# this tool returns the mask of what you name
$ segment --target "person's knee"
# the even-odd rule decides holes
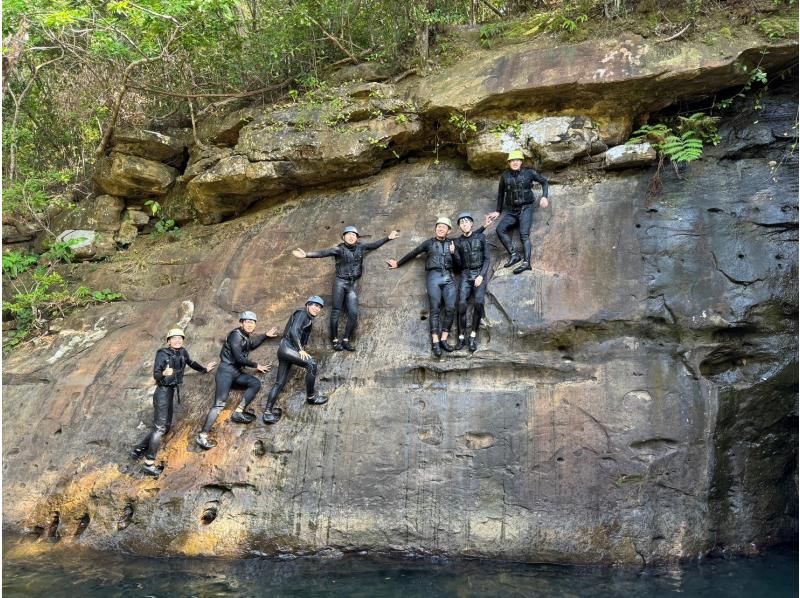
[[[256,378],[254,378],[248,383],[248,387],[256,391],[260,390],[260,389],[262,385],[261,381]]]

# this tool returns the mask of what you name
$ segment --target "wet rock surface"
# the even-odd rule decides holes
[[[149,555],[339,554],[356,551],[591,563],[654,564],[696,557],[717,548],[745,552],[797,537],[797,155],[792,149],[797,92],[783,90],[757,116],[745,105],[720,128],[723,143],[682,173],[662,170],[663,196],[647,194],[655,168],[604,173],[572,167],[551,176],[551,208],[535,211],[533,270],[516,277],[501,266],[504,252],[491,229],[493,263],[479,350],[434,358],[430,353],[422,261],[388,272],[383,259],[401,256],[431,235],[435,218],[468,209],[480,216],[493,210],[498,174],[478,175],[459,157],[397,159],[425,139],[425,120],[413,117],[342,121],[337,128],[297,127],[298,114],[236,116],[215,135],[227,145],[193,150],[184,174],[154,160],[114,153],[100,166],[97,185],[134,199],[174,193],[176,207],[213,223],[237,213],[242,217],[209,227],[187,222],[178,243],[138,236],[135,221],[125,217],[116,236],[133,246],[104,264],[76,264],[74,275],[90,288],[113,288],[125,294],[127,302],[93,307],[60,322],[55,332],[10,354],[3,365],[3,525],[58,541]],[[326,341],[328,309],[317,321],[309,352],[320,361],[320,387],[331,399],[325,406],[307,406],[297,372],[278,401],[284,416],[276,426],[233,424],[224,410],[212,434],[220,446],[202,453],[193,440],[213,400],[213,376],[188,372],[174,423],[160,455],[167,467],[158,480],[143,475],[127,454],[152,423],[152,360],[167,328],[187,327],[187,350],[200,363],[217,358],[222,340],[245,308],[258,312],[260,329],[280,327],[310,293],[330,299],[333,260],[298,260],[290,250],[332,247],[345,224],[356,224],[368,242],[399,228],[402,237],[366,256],[356,353],[333,352]],[[118,160],[140,160],[141,178],[110,174]],[[381,86],[356,90],[356,101],[394,101]],[[275,363],[276,341],[254,351],[256,361]],[[275,371],[265,375],[256,406],[262,408]],[[337,188],[304,189],[313,183],[340,181]]]

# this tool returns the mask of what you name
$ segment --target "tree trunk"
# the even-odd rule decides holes
[[[3,74],[2,78],[3,94],[5,98],[11,75],[14,71],[22,55],[23,50],[28,38],[28,23],[24,15],[17,30],[17,31],[7,37],[3,42],[2,55],[2,68]]]

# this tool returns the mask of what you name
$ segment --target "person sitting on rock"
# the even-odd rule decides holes
[[[454,242],[447,239],[447,235],[452,228],[449,218],[441,217],[436,221],[434,237],[425,241],[399,260],[389,259],[387,263],[390,269],[396,269],[421,254],[426,253],[426,284],[430,310],[429,323],[433,354],[438,357],[442,355],[442,351],[451,352],[455,349],[447,341],[455,313],[457,291],[453,271],[453,255],[455,251]],[[444,304],[444,317],[440,318],[442,301]]]
[[[308,252],[298,248],[291,253],[297,258],[312,258],[335,257],[335,276],[332,292],[332,306],[329,324],[330,338],[334,351],[356,351],[352,342],[358,319],[358,298],[357,293],[358,281],[362,275],[364,254],[375,249],[398,237],[399,232],[394,230],[385,238],[367,243],[359,242],[359,231],[353,226],[346,226],[342,233],[343,242],[330,249]],[[339,320],[343,307],[347,317],[347,322],[341,342],[338,336]]]
[[[279,365],[275,382],[270,391],[262,420],[266,424],[273,424],[279,421],[283,411],[275,406],[278,396],[288,381],[290,372],[293,364],[306,369],[305,379],[306,395],[306,402],[313,405],[321,405],[327,402],[328,398],[318,393],[315,388],[318,367],[317,363],[305,349],[311,335],[314,318],[318,316],[324,306],[324,300],[320,297],[315,295],[308,298],[303,309],[296,310],[287,322],[277,353]]]
[[[457,223],[463,235],[455,240],[456,250],[454,255],[457,268],[461,270],[458,292],[458,326],[459,334],[456,350],[464,349],[465,343],[465,332],[467,328],[467,314],[469,297],[473,296],[473,314],[468,347],[470,352],[475,352],[477,348],[477,334],[484,311],[485,297],[488,284],[487,277],[491,262],[490,246],[483,232],[485,226],[476,231],[472,231],[474,221],[472,215],[468,212],[462,212],[457,219]]]
[[[153,396],[154,416],[152,429],[145,438],[131,450],[131,456],[136,459],[146,456],[142,469],[147,474],[158,478],[164,467],[156,465],[155,459],[164,435],[170,430],[173,417],[173,400],[176,393],[180,402],[180,386],[183,381],[184,370],[187,365],[197,371],[204,373],[210,372],[217,364],[213,361],[204,366],[192,360],[184,346],[185,335],[183,330],[175,328],[167,332],[167,347],[158,349],[155,356],[153,374],[157,386]]]
[[[257,417],[255,412],[247,409],[262,386],[258,377],[242,372],[245,367],[253,368],[262,373],[268,372],[271,366],[258,364],[249,359],[249,353],[268,339],[278,336],[278,329],[274,327],[264,334],[253,335],[257,322],[256,314],[249,310],[240,314],[238,327],[228,334],[220,354],[221,364],[215,377],[215,391],[214,402],[207,416],[201,431],[196,438],[196,444],[207,450],[215,447],[217,443],[208,438],[208,434],[226,403],[232,386],[234,385],[247,387],[236,409],[229,419],[236,423],[250,424]]]
[[[509,168],[501,176],[498,189],[496,211],[489,215],[492,219],[496,218],[505,210],[497,226],[497,235],[511,257],[502,267],[507,268],[523,261],[512,273],[518,274],[531,269],[531,253],[530,230],[532,225],[534,197],[532,186],[535,181],[542,186],[542,195],[538,207],[547,208],[549,204],[548,196],[549,188],[548,181],[534,170],[522,167],[524,156],[521,150],[513,150],[508,155]],[[522,257],[515,249],[509,230],[518,226],[524,254]]]

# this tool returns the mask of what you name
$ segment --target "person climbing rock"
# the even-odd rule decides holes
[[[433,354],[438,357],[442,356],[442,351],[451,352],[455,350],[447,341],[455,313],[457,291],[453,271],[453,255],[455,251],[455,243],[446,237],[452,228],[449,218],[441,217],[437,219],[434,231],[436,236],[425,241],[399,260],[389,259],[387,263],[390,269],[396,269],[421,254],[426,253],[426,285],[430,310],[429,324]],[[444,303],[444,316],[441,317],[441,304]]]
[[[297,258],[312,258],[335,257],[335,277],[332,290],[332,305],[329,323],[330,340],[335,351],[356,351],[352,341],[358,319],[358,283],[363,271],[363,261],[365,253],[376,249],[399,236],[399,232],[394,230],[385,238],[373,242],[363,243],[359,241],[359,233],[355,226],[346,226],[342,233],[343,242],[330,249],[308,252],[298,248],[291,253]],[[339,320],[343,309],[347,317],[347,321],[341,341],[338,336]]]
[[[204,366],[192,360],[188,352],[183,346],[185,338],[184,330],[175,328],[168,331],[166,339],[168,346],[160,349],[156,352],[153,369],[153,376],[157,385],[153,396],[154,416],[152,429],[145,438],[132,449],[130,454],[135,459],[145,457],[142,469],[146,474],[157,477],[163,472],[163,466],[156,465],[155,458],[165,434],[170,430],[173,418],[174,398],[176,394],[180,403],[180,387],[183,381],[184,370],[187,365],[197,371],[204,373],[210,372],[218,364],[213,361]]]
[[[507,156],[509,168],[501,175],[498,189],[496,211],[489,215],[493,219],[501,215],[496,231],[499,239],[508,252],[510,257],[503,267],[507,268],[521,262],[513,273],[518,274],[531,269],[531,252],[530,231],[533,220],[534,195],[532,186],[535,181],[542,186],[542,195],[538,207],[547,208],[549,204],[548,194],[549,190],[548,181],[534,170],[522,167],[524,156],[521,150],[513,150]],[[523,250],[523,257],[515,248],[509,230],[518,228]]]
[[[321,297],[315,295],[308,298],[303,308],[295,311],[288,320],[277,353],[279,363],[276,380],[270,391],[262,420],[266,424],[275,424],[281,419],[282,409],[274,407],[278,396],[288,381],[291,368],[295,365],[305,369],[306,402],[312,405],[321,405],[327,402],[328,398],[318,393],[315,388],[318,365],[312,356],[305,350],[312,331],[313,321],[323,309],[325,303]]]
[[[470,352],[475,352],[477,348],[477,336],[481,319],[484,313],[485,296],[488,284],[487,278],[491,262],[490,246],[483,232],[485,226],[473,232],[474,219],[469,212],[464,212],[458,215],[457,223],[463,235],[455,240],[456,250],[454,255],[456,266],[461,271],[458,289],[458,342],[455,350],[463,349],[466,343],[465,337],[467,322],[468,300],[473,297],[473,310],[468,347]]]
[[[257,417],[255,412],[247,409],[262,386],[258,377],[242,372],[245,367],[253,368],[262,373],[268,372],[271,366],[255,363],[249,359],[249,353],[270,338],[278,337],[278,329],[273,327],[264,334],[253,335],[257,322],[257,315],[252,310],[240,313],[239,327],[229,333],[222,348],[220,355],[221,364],[215,376],[215,391],[214,402],[207,416],[201,431],[196,438],[196,443],[202,448],[207,450],[215,447],[217,443],[208,438],[208,434],[226,403],[232,386],[234,385],[246,387],[245,392],[230,420],[236,423],[249,424]]]

